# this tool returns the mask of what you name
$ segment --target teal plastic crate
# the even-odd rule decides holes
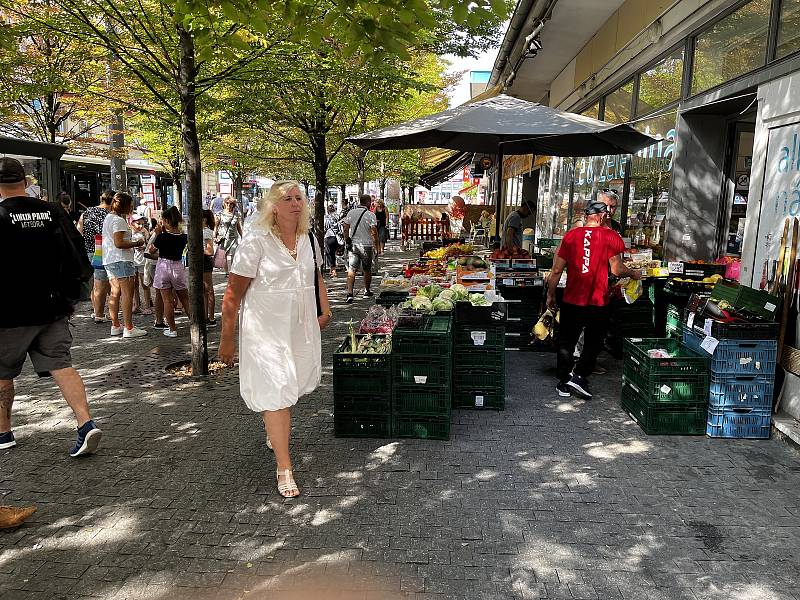
[[[450,386],[429,386],[395,385],[392,392],[392,415],[405,415],[449,417],[452,403],[452,390]]]
[[[392,418],[392,433],[394,437],[407,438],[439,440],[449,440],[451,427],[449,414],[447,417],[430,417],[415,415],[397,415]]]
[[[621,400],[621,406],[639,425],[643,431],[649,435],[703,435],[706,431],[707,403],[691,405],[687,404],[663,403],[656,403],[648,402],[629,382],[623,381]]]
[[[450,386],[452,381],[452,362],[450,356],[434,357],[397,355],[394,360],[392,372],[392,385],[408,386],[423,388]]]
[[[466,409],[504,410],[505,406],[505,386],[500,386],[484,385],[472,383],[463,385],[458,384],[454,387],[452,404],[453,408]]]
[[[397,355],[424,356],[450,356],[452,352],[452,316],[430,316],[423,319],[419,328],[409,328],[395,327],[392,342],[392,350]]]
[[[473,350],[488,350],[501,349],[504,347],[505,331],[505,325],[492,325],[476,326],[456,326],[454,333],[454,339],[455,349],[460,351]]]
[[[334,413],[334,436],[339,437],[386,438],[391,437],[392,433],[392,420],[390,414],[344,414]]]

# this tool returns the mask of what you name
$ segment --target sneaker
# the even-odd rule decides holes
[[[165,329],[163,331],[163,335],[167,337],[174,338],[178,336],[177,330]]]
[[[112,336],[118,336],[123,334],[123,329],[125,329],[121,325],[116,327],[112,325],[111,327],[110,334]]]
[[[78,429],[78,435],[75,447],[70,452],[70,457],[77,457],[92,454],[97,450],[102,436],[102,432],[91,419]]]
[[[354,298],[352,294],[348,294],[345,301],[346,304],[352,304],[354,300]]]
[[[138,327],[134,327],[130,329],[126,329],[123,333],[123,338],[134,338],[141,337],[147,335],[147,331]]]
[[[154,329],[158,329],[162,330],[167,329],[167,325],[164,323],[154,323],[153,326]]]
[[[374,296],[374,292],[373,294],[370,290],[365,290],[363,297],[366,298]]]
[[[587,379],[579,375],[573,375],[565,384],[579,393],[583,399],[588,399],[592,398]]]
[[[12,431],[7,431],[9,432],[0,433],[0,450],[10,448],[16,446],[16,442]]]
[[[556,387],[557,394],[561,397],[570,397],[571,393],[570,389],[564,382],[559,382]]]

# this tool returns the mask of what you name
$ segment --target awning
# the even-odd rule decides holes
[[[451,156],[433,167],[419,177],[420,184],[429,189],[438,184],[448,179],[456,172],[462,170],[466,166],[471,165],[475,154],[471,152],[461,152]]]

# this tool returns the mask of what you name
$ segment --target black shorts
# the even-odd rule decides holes
[[[47,376],[50,372],[72,366],[70,350],[73,338],[69,326],[68,319],[65,317],[50,324],[7,328],[0,328],[0,380],[14,379],[21,373],[26,357],[29,355],[35,371],[41,376]]]
[[[213,272],[214,266],[214,257],[203,254],[203,273],[209,273]]]

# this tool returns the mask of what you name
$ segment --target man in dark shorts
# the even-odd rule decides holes
[[[63,396],[75,415],[78,427],[77,442],[69,454],[74,457],[91,454],[98,448],[102,433],[91,419],[83,381],[72,365],[70,352],[72,341],[68,320],[73,311],[73,301],[64,286],[63,273],[89,268],[82,237],[62,208],[25,195],[25,170],[16,159],[0,158],[0,256],[3,262],[2,272],[7,280],[15,282],[17,293],[0,294],[0,450],[17,445],[11,427],[11,412],[15,394],[14,380],[21,372],[27,355],[40,376],[52,375]]]
[[[556,308],[556,290],[563,271],[567,269],[567,280],[560,311],[557,360],[558,382],[556,389],[560,396],[569,397],[573,391],[585,399],[592,398],[587,379],[594,369],[596,360],[602,348],[608,320],[609,284],[608,279],[609,267],[614,276],[640,279],[641,272],[626,268],[621,258],[625,248],[622,238],[606,225],[609,210],[603,201],[598,200],[589,204],[585,210],[585,226],[572,228],[564,237],[556,255],[548,282],[547,304],[549,308]],[[576,364],[572,354],[582,331],[584,335],[584,347]]]

